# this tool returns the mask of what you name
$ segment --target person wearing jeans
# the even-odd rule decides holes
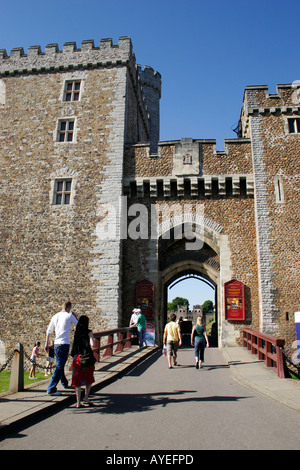
[[[195,366],[197,369],[202,367],[204,360],[204,353],[205,347],[209,348],[209,343],[205,325],[204,324],[204,320],[202,316],[198,316],[196,325],[193,328],[191,336],[191,345],[195,347]]]
[[[146,334],[146,319],[144,315],[141,311],[141,309],[136,309],[137,317],[136,323],[133,326],[137,327],[139,339],[139,347],[140,349],[143,348],[144,342],[146,346],[147,345],[145,336]]]
[[[68,388],[68,382],[64,372],[64,368],[69,355],[70,341],[70,330],[72,324],[77,325],[78,321],[75,315],[71,310],[71,302],[68,301],[63,304],[62,311],[54,315],[51,320],[46,333],[45,350],[48,355],[50,336],[54,329],[55,330],[54,351],[56,359],[56,367],[47,389],[47,394],[61,394],[57,390],[58,383],[60,382],[64,388]]]

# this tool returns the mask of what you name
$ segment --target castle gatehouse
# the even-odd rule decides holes
[[[159,141],[161,75],[152,68],[137,65],[130,38],[121,36],[116,46],[108,38],[95,45],[94,41],[83,41],[80,48],[74,43],[66,43],[60,51],[56,43],[47,45],[43,52],[39,46],[13,49],[10,54],[0,49],[0,150],[1,172],[0,201],[0,254],[1,338],[18,340],[29,347],[37,339],[43,339],[50,316],[59,309],[63,300],[70,298],[76,312],[89,314],[92,327],[97,330],[128,325],[132,309],[138,303],[142,305],[155,331],[156,342],[160,345],[167,314],[167,289],[170,284],[184,275],[195,275],[214,285],[216,294],[217,334],[219,347],[239,343],[241,327],[246,326],[285,338],[287,351],[291,354],[295,335],[294,312],[299,311],[300,259],[299,227],[300,209],[300,99],[298,83],[278,85],[276,94],[270,94],[267,86],[246,86],[239,114],[239,124],[236,137],[224,140],[224,151],[217,151],[215,140],[200,138],[183,138],[177,141]]]

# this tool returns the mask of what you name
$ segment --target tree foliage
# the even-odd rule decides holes
[[[206,300],[203,304],[202,306],[202,310],[204,314],[206,313],[210,313],[214,311],[213,306],[213,302],[211,300]]]
[[[178,306],[185,306],[189,307],[189,303],[188,299],[180,297],[176,297],[176,298],[171,301],[173,302],[168,302],[168,311],[176,311]]]

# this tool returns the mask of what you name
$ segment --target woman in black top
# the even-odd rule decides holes
[[[197,369],[202,367],[202,363],[204,362],[204,353],[205,347],[209,347],[209,343],[205,325],[204,326],[203,316],[198,316],[196,325],[194,325],[191,336],[191,345],[195,347],[195,359],[196,363],[195,365]]]
[[[88,329],[89,318],[83,314],[79,319],[75,332],[71,353],[72,358],[73,356],[72,371],[72,384],[75,388],[77,403],[76,408],[81,407],[81,387],[86,385],[85,394],[83,401],[85,404],[92,405],[88,398],[92,383],[94,382],[94,365],[90,365],[83,368],[80,362],[81,355],[89,354],[93,360],[93,354],[92,350],[96,346],[94,337],[92,331]]]

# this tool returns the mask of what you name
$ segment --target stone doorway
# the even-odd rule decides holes
[[[175,239],[173,230],[170,235],[166,240],[161,236],[158,242],[158,284],[157,311],[159,312],[156,326],[157,330],[158,344],[161,345],[163,332],[167,319],[168,287],[178,280],[187,276],[192,276],[207,282],[214,287],[215,291],[216,327],[216,338],[215,343],[218,344],[218,326],[219,322],[218,315],[221,300],[218,295],[220,283],[220,261],[218,252],[204,240],[193,249],[187,249],[187,241],[184,237],[180,239]]]
[[[218,347],[218,316],[217,301],[218,297],[216,284],[202,274],[195,272],[189,272],[182,275],[178,276],[170,282],[167,288],[167,298],[168,304],[178,297],[186,298],[189,302],[189,308],[178,309],[176,313],[178,319],[182,318],[181,327],[184,347],[191,347],[190,334],[193,326],[196,322],[199,315],[204,316],[209,338],[210,347]],[[205,301],[212,301],[213,309],[208,313],[202,312],[202,306]]]
[[[157,325],[157,331],[160,339],[162,338],[163,330],[167,320],[168,287],[185,276],[194,276],[199,279],[205,280],[215,289],[215,299],[214,303],[215,307],[215,323],[214,327],[215,331],[214,337],[212,340],[212,346],[218,346],[219,314],[218,316],[219,308],[218,309],[219,302],[218,288],[219,282],[219,274],[217,270],[209,267],[204,263],[202,264],[195,261],[187,260],[184,262],[176,263],[162,271],[160,274],[160,278],[159,285],[161,286],[159,294],[160,302],[159,310],[161,311],[160,320]]]

